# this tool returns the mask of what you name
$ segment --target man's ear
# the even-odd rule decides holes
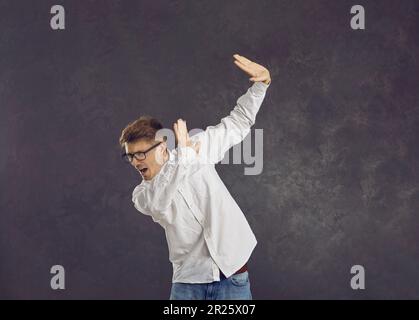
[[[158,151],[163,154],[167,149],[167,144],[165,140],[166,140],[166,139],[157,147],[161,150]]]
[[[166,151],[167,147],[167,146],[166,142],[162,142],[161,147],[163,152]]]
[[[166,142],[162,142],[159,146],[156,147],[155,158],[156,162],[160,165],[162,165],[164,162],[165,151],[167,147]]]

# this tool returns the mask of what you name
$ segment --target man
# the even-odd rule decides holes
[[[237,100],[237,104],[228,116],[224,117],[217,126],[208,126],[205,130],[189,138],[186,122],[180,119],[173,125],[178,147],[172,151],[168,150],[166,140],[158,136],[158,132],[163,128],[159,121],[145,115],[127,126],[121,134],[120,143],[125,150],[123,157],[141,174],[143,180],[133,191],[132,200],[136,209],[144,214],[149,216],[164,228],[169,250],[169,258],[173,267],[172,285],[170,299],[215,299],[219,300],[234,299],[252,299],[247,262],[257,242],[248,222],[215,170],[215,164],[223,159],[225,152],[245,138],[254,122],[271,81],[270,74],[266,68],[235,53],[235,64],[249,75],[254,84]]]

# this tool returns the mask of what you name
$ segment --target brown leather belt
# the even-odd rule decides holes
[[[246,262],[246,264],[234,273],[233,275],[242,273],[248,271],[247,264]],[[227,278],[222,272],[220,269],[220,277],[225,278]]]

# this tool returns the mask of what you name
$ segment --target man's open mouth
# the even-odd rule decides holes
[[[139,169],[140,173],[143,175],[147,172],[148,168],[141,168],[143,169]]]

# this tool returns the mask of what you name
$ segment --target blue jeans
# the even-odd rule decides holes
[[[228,278],[220,277],[220,281],[216,281],[209,283],[200,284],[200,283],[193,284],[189,283],[172,283],[170,296],[170,300],[252,300],[252,296],[250,288],[250,284],[248,271],[233,275]]]

